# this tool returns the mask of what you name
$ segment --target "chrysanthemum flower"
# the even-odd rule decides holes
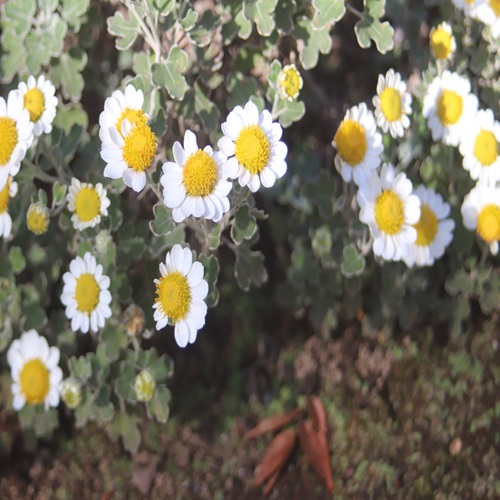
[[[451,58],[456,50],[456,43],[453,35],[451,26],[446,22],[443,22],[437,26],[432,28],[430,34],[429,39],[431,50],[435,59],[438,60],[443,61]]]
[[[80,330],[86,334],[90,329],[95,332],[105,324],[105,320],[111,316],[111,310],[109,306],[111,299],[111,295],[109,291],[110,280],[108,276],[104,275],[102,265],[98,265],[95,258],[88,251],[83,258],[77,256],[70,264],[70,271],[63,274],[64,286],[60,301],[66,306],[66,317],[71,320],[71,327],[74,332]]]
[[[196,339],[198,330],[204,326],[207,307],[204,301],[208,293],[208,283],[203,279],[204,271],[203,265],[199,261],[192,262],[192,252],[187,248],[183,248],[177,243],[166,256],[165,264],[160,262],[160,268],[161,278],[155,280],[157,297],[153,306],[154,311],[154,318],[158,330],[166,326],[169,320],[175,325],[174,333],[177,344],[181,347],[185,347],[189,343],[193,343]]]
[[[202,150],[198,148],[197,141],[195,134],[188,130],[184,137],[184,149],[178,140],[173,144],[173,153],[175,162],[166,162],[163,166],[163,174],[161,178],[161,183],[164,188],[163,192],[164,202],[166,206],[173,209],[172,215],[175,222],[182,222],[187,216],[203,217],[218,222],[229,209],[229,201],[227,196],[233,184],[225,178],[223,171],[226,160],[225,156],[218,152],[214,152],[209,145]]]
[[[109,128],[115,128],[118,133],[122,134],[122,123],[126,118],[133,126],[138,124],[147,125],[148,117],[143,111],[144,97],[142,90],[137,90],[131,85],[127,85],[124,93],[119,90],[114,91],[111,96],[105,100],[104,111],[100,114],[99,121],[100,128],[99,135],[100,139],[104,143],[111,141],[109,133]]]
[[[55,86],[48,80],[46,80],[44,75],[40,75],[36,80],[34,76],[30,75],[27,82],[19,82],[18,89],[23,97],[24,107],[29,113],[31,122],[33,123],[33,133],[36,138],[43,133],[50,133],[52,129],[52,123],[55,117],[58,100],[55,94]]]
[[[380,177],[374,172],[367,183],[359,188],[357,195],[358,203],[361,209],[359,218],[363,223],[367,224],[374,239],[373,248],[374,254],[386,260],[400,260],[409,254],[409,245],[415,242],[417,238],[417,231],[414,226],[420,219],[420,199],[412,193],[412,184],[403,172],[396,175],[393,165],[387,164],[382,166]]]
[[[151,166],[156,154],[157,139],[155,134],[148,125],[140,123],[134,125],[129,122],[128,119],[124,119],[121,126],[121,133],[114,128],[109,128],[110,141],[104,142],[101,152],[101,157],[107,164],[104,171],[104,176],[114,179],[123,178],[124,183],[138,193],[143,189],[146,183],[146,177],[145,170]]]
[[[454,5],[460,10],[464,12],[465,16],[473,18],[477,18],[478,5],[484,2],[484,0],[451,0]]]
[[[266,188],[274,185],[276,179],[281,177],[286,173],[287,167],[285,160],[287,153],[287,146],[281,141],[282,129],[279,123],[273,123],[270,112],[266,110],[259,114],[258,108],[253,102],[249,101],[244,108],[237,106],[229,114],[226,121],[221,125],[224,136],[218,142],[219,148],[223,154],[229,157],[225,167],[225,175],[233,179],[237,178],[241,186],[248,186],[252,192],[257,191],[261,184]]]
[[[33,125],[30,120],[29,112],[23,108],[23,98],[18,90],[14,90],[8,93],[7,103],[3,97],[0,98],[0,189],[4,188],[9,175],[14,176],[18,173],[22,161],[33,140]]]
[[[467,79],[455,73],[445,71],[442,76],[436,76],[429,86],[424,100],[423,111],[423,116],[428,119],[428,125],[431,131],[433,140],[437,141],[441,140],[446,145],[458,146],[462,135],[467,132],[469,124],[474,118],[478,105],[478,100],[476,96],[470,93],[471,88],[470,83]]]
[[[17,194],[17,183],[12,181],[12,179],[9,175],[6,185],[0,192],[0,237],[4,237],[6,238],[11,235],[12,224],[12,220],[8,210],[10,199]]]
[[[344,180],[348,183],[352,178],[358,186],[367,182],[371,175],[380,165],[380,156],[383,152],[382,137],[376,130],[375,118],[372,112],[368,110],[365,103],[361,103],[359,106],[355,106],[347,111],[335,134],[332,144],[337,150],[337,154],[335,158],[335,165]]]
[[[294,64],[290,64],[284,66],[279,73],[277,78],[279,94],[285,99],[291,101],[296,100],[303,86],[303,80],[299,72]]]
[[[494,185],[500,178],[500,153],[499,149],[500,137],[500,123],[495,120],[492,110],[480,110],[477,112],[476,119],[470,122],[467,132],[463,137],[459,147],[460,152],[463,157],[463,168],[469,172],[472,179],[484,184]]]
[[[68,208],[73,214],[71,219],[75,228],[81,231],[89,227],[93,227],[100,223],[102,216],[107,216],[107,209],[110,204],[107,194],[101,183],[96,184],[95,186],[89,183],[81,183],[78,179],[73,178],[69,187],[67,196]]]
[[[441,196],[431,189],[421,185],[414,191],[420,201],[421,214],[418,222],[413,225],[417,232],[417,237],[415,242],[411,244],[409,254],[402,258],[409,268],[415,264],[418,266],[429,266],[433,265],[434,261],[442,257],[446,248],[452,240],[455,224],[453,220],[448,218],[450,211],[450,207],[448,203],[444,202]]]
[[[475,230],[477,233],[489,246],[491,253],[495,255],[498,253],[500,236],[500,189],[498,188],[477,184],[465,198],[461,208],[464,226],[471,231]]]
[[[30,231],[38,236],[47,232],[50,221],[50,214],[48,208],[44,204],[40,202],[36,202],[31,204],[28,209],[26,217],[27,226]]]
[[[407,91],[406,85],[401,79],[401,75],[390,68],[385,76],[379,74],[377,86],[377,94],[373,99],[373,104],[375,108],[375,115],[377,124],[385,133],[389,130],[392,137],[402,137],[405,129],[409,128],[410,120],[407,114],[411,113],[411,104],[412,100],[411,96]]]
[[[58,407],[62,375],[62,370],[58,366],[60,355],[58,347],[49,347],[47,340],[32,329],[22,334],[20,339],[13,341],[7,353],[7,358],[11,371],[11,375],[13,382],[11,388],[13,396],[13,406],[15,410],[21,410],[25,404],[35,405],[43,403],[46,410],[50,407]]]
[[[491,34],[494,38],[498,38],[500,35],[500,0],[485,0],[481,2],[477,1],[476,17],[488,26],[490,27]]]

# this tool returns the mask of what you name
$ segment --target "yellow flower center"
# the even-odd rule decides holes
[[[432,32],[430,36],[430,40],[431,48],[434,54],[435,58],[439,60],[443,60],[447,59],[450,55],[452,51],[452,36],[449,32],[442,28],[438,28]]]
[[[390,190],[383,190],[377,198],[375,202],[375,219],[380,230],[390,235],[394,235],[400,233],[404,222],[404,206],[399,196],[394,192]]]
[[[160,305],[163,312],[167,316],[175,323],[179,320],[184,319],[189,311],[191,300],[191,292],[186,277],[176,270],[161,278],[156,287],[157,298],[156,300]]]
[[[497,17],[500,17],[500,0],[489,0],[489,5]]]
[[[126,163],[134,170],[138,172],[142,172],[151,165],[156,153],[157,140],[155,135],[149,126],[144,124],[140,124],[133,127],[128,135],[124,138],[123,157]]]
[[[5,165],[9,161],[14,150],[18,142],[18,135],[15,121],[13,119],[6,117],[0,117],[0,165]]]
[[[39,235],[43,234],[47,231],[49,223],[49,213],[47,208],[43,205],[37,203],[31,205],[28,210],[27,215],[27,225],[29,230],[35,234]]]
[[[295,99],[298,95],[302,87],[303,83],[301,76],[297,69],[292,66],[284,69],[280,72],[279,79],[280,91],[291,99]]]
[[[364,129],[357,121],[350,119],[342,121],[334,137],[334,139],[338,153],[345,162],[354,167],[360,163],[365,157],[367,146],[366,138]]]
[[[143,111],[126,107],[122,112],[116,122],[115,127],[122,136],[121,128],[123,120],[126,119],[130,122],[132,126],[141,125],[147,125],[147,118]]]
[[[386,87],[380,95],[381,109],[384,115],[389,122],[391,122],[399,120],[401,116],[401,98],[397,90],[390,87]]]
[[[33,122],[37,122],[42,115],[45,109],[45,98],[43,92],[39,88],[35,87],[26,92],[24,96],[24,108],[28,110],[30,115],[30,120]]]
[[[259,174],[268,164],[271,152],[271,147],[269,139],[263,130],[258,125],[248,125],[243,128],[235,142],[235,156],[240,164],[252,174]]]
[[[478,216],[477,227],[477,232],[484,241],[490,244],[494,241],[500,240],[500,207],[494,204],[485,205]]]
[[[77,280],[74,298],[77,304],[77,309],[81,312],[89,314],[97,307],[99,300],[100,288],[94,276],[89,273],[82,273]]]
[[[83,187],[78,193],[76,198],[75,209],[76,213],[82,222],[89,222],[99,215],[100,211],[101,201],[96,189],[93,187]]]
[[[474,155],[481,164],[482,166],[487,167],[493,164],[497,160],[498,154],[498,144],[494,134],[488,130],[481,129],[475,140],[474,147]]]
[[[443,90],[438,99],[437,106],[437,114],[441,122],[444,126],[453,125],[457,123],[462,116],[463,100],[459,94],[453,91],[447,90]]]
[[[27,403],[34,405],[42,403],[45,399],[49,391],[49,371],[43,362],[38,358],[29,360],[25,363],[20,373],[20,379],[21,393],[25,396]]]
[[[215,160],[208,154],[202,150],[198,150],[189,156],[183,169],[183,182],[187,195],[194,197],[203,197],[213,193],[217,182],[217,166]]]
[[[429,246],[434,240],[438,231],[438,220],[434,211],[426,204],[421,204],[421,214],[420,219],[414,226],[417,231],[417,236],[416,245],[421,246]]]
[[[9,177],[4,188],[0,193],[0,214],[1,214],[7,211],[10,199],[10,195],[9,191],[10,187],[10,177]]]

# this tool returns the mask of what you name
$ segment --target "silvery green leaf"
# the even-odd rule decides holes
[[[79,31],[83,17],[88,10],[90,4],[90,0],[61,0],[61,13],[62,17],[66,20],[68,24],[72,26],[74,32],[76,33]]]
[[[2,5],[2,14],[1,19],[2,31],[13,30],[21,42],[31,29],[32,23],[37,6],[36,2],[33,0],[12,0]]]
[[[148,0],[148,3],[151,9],[152,9],[162,16],[166,16],[172,12],[175,6],[176,0]]]
[[[253,1],[246,1],[244,4],[244,13],[246,18],[254,21],[256,25],[258,33],[263,36],[269,36],[275,28],[274,11],[279,0],[255,0]]]
[[[152,64],[152,72],[153,82],[161,87],[166,89],[173,99],[182,100],[188,87],[186,80],[182,73],[186,71],[188,59],[187,53],[176,45],[171,48],[166,62]]]
[[[311,20],[305,17],[301,17],[298,21],[294,31],[296,38],[300,40],[299,49],[299,56],[303,66],[306,70],[314,68],[317,65],[320,53],[325,54],[330,52],[332,45],[332,40],[327,26],[322,29],[314,29]]]
[[[120,11],[116,11],[114,15],[107,19],[108,32],[118,38],[115,43],[118,50],[125,50],[130,48],[135,41],[140,31],[139,22],[135,16],[131,15],[126,19]]]
[[[148,403],[148,407],[150,412],[159,422],[164,423],[168,420],[169,412],[170,412],[169,405],[171,398],[171,393],[166,387],[161,385],[156,387],[155,393],[152,400]]]
[[[247,204],[243,204],[235,215],[232,221],[230,234],[236,245],[240,245],[245,240],[251,239],[257,230],[257,225],[255,216],[251,212],[250,208]]]
[[[198,83],[194,83],[194,108],[205,130],[212,130],[216,129],[219,122],[220,112],[218,107],[206,96]]]
[[[64,97],[73,101],[79,101],[84,87],[84,81],[81,72],[87,63],[87,55],[83,50],[77,49],[72,49],[68,52],[62,53],[59,58],[55,59],[51,75],[51,80],[56,86],[60,86]]]
[[[158,202],[153,208],[154,220],[150,221],[149,224],[151,232],[156,236],[159,236],[170,233],[175,227],[175,224],[172,218],[172,214],[171,210],[166,207],[162,202]]]
[[[392,27],[387,21],[383,22],[368,15],[364,14],[362,19],[357,22],[355,26],[355,31],[359,45],[363,48],[367,48],[371,46],[371,40],[375,42],[378,51],[383,54],[386,53],[394,48],[394,31]]]
[[[365,265],[365,261],[358,251],[354,244],[351,243],[344,247],[343,252],[343,260],[341,266],[341,270],[343,275],[347,277],[355,276],[360,274],[363,272]]]
[[[67,190],[67,186],[66,185],[62,185],[57,181],[53,184],[52,189],[52,206],[55,207],[59,205],[63,202],[66,195]]]
[[[217,305],[219,298],[219,292],[217,286],[217,282],[219,270],[219,264],[217,259],[214,255],[206,256],[202,254],[199,257],[199,261],[203,264],[204,268],[204,278],[207,282],[209,286],[209,291],[207,297],[205,301],[208,307],[214,307]]]
[[[285,34],[288,34],[292,30],[293,26],[293,15],[297,9],[296,0],[280,0],[277,4],[275,11],[275,21],[278,32]]]
[[[15,75],[19,72],[26,66],[27,56],[27,52],[22,39],[13,32],[11,31],[5,31],[2,37],[3,46],[6,50],[5,54],[3,54],[0,60],[2,70],[0,73],[2,83],[7,83],[11,82]]]
[[[320,29],[340,20],[345,15],[345,0],[313,0],[312,3],[315,9],[315,12],[313,22],[314,27]]]
[[[39,8],[45,10],[47,14],[50,14],[54,12],[57,7],[59,3],[59,0],[37,0]]]
[[[194,9],[190,8],[189,8],[184,16],[180,21],[180,23],[186,32],[188,32],[193,29],[198,19],[198,14]]]
[[[26,265],[26,260],[24,256],[20,247],[14,246],[11,247],[8,255],[10,264],[14,273],[15,274],[19,274],[25,269]]]
[[[252,251],[247,245],[241,245],[232,249],[235,252],[236,260],[234,268],[234,274],[239,287],[244,291],[248,291],[252,285],[259,287],[267,281],[268,275],[264,262],[264,255],[259,251]]]

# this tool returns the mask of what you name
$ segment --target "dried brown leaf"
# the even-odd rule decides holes
[[[313,426],[316,431],[326,435],[327,431],[327,421],[326,412],[324,407],[319,397],[315,396],[311,396],[308,401],[307,409],[309,417],[312,422]]]
[[[300,414],[299,409],[294,410],[289,412],[281,412],[264,419],[246,433],[245,437],[248,439],[252,439],[260,436],[268,432],[273,432],[297,420]]]
[[[326,438],[326,434],[316,431],[312,421],[308,419],[298,427],[298,434],[300,446],[318,475],[323,479],[329,491],[333,491],[334,485],[332,477],[328,446]]]

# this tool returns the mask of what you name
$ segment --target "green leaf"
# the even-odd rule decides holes
[[[193,9],[189,8],[186,13],[184,17],[180,20],[180,23],[186,32],[188,32],[193,29],[199,17],[197,12]]]
[[[315,9],[315,12],[313,20],[313,24],[315,28],[320,29],[340,20],[345,15],[345,0],[313,0],[312,3]]]
[[[293,20],[293,15],[297,8],[295,0],[280,0],[276,6],[275,15],[275,21],[278,32],[285,34],[288,34],[292,29],[294,25]]]
[[[126,335],[122,327],[115,327],[107,324],[102,331],[102,342],[105,346],[106,350],[106,354],[110,361],[114,361],[118,359],[120,353],[120,349],[125,347],[127,343]]]
[[[50,59],[49,50],[47,46],[43,44],[38,36],[33,32],[28,34],[24,41],[27,55],[26,64],[29,73],[36,74],[40,73],[42,67],[48,63]]]
[[[134,453],[138,450],[141,438],[140,432],[137,426],[137,416],[128,414],[125,410],[116,413],[108,428],[112,435],[118,435],[122,437],[124,446],[129,452]]]
[[[89,8],[90,0],[61,0],[61,13],[62,17],[66,20],[68,24],[72,26],[74,32],[77,33],[80,29],[82,18]]]
[[[136,402],[137,400],[134,387],[134,384],[137,373],[133,365],[128,361],[123,361],[120,365],[120,373],[119,377],[115,381],[114,390],[117,395],[126,401],[132,402]]]
[[[394,31],[392,27],[387,21],[381,22],[377,19],[375,19],[369,15],[364,14],[362,19],[357,22],[355,26],[355,31],[359,45],[363,48],[367,48],[371,46],[372,39],[376,43],[377,49],[383,55],[394,48],[394,41],[393,39]]]
[[[104,384],[100,386],[100,387],[94,401],[95,409],[95,416],[99,422],[104,423],[109,422],[113,418],[114,410],[113,404],[110,400],[111,394],[111,389],[108,384]]]
[[[205,271],[204,278],[207,282],[209,286],[209,291],[207,297],[205,301],[208,307],[214,307],[217,305],[219,298],[219,292],[217,286],[217,282],[219,271],[219,263],[216,257],[213,255],[210,256],[200,255],[198,260],[203,264]]]
[[[246,18],[253,20],[256,24],[257,30],[259,34],[266,37],[270,35],[274,29],[275,25],[274,16],[274,11],[279,0],[255,0],[250,2],[248,1],[244,3],[244,13]]]
[[[59,205],[64,201],[66,194],[67,190],[67,186],[66,185],[62,185],[57,181],[55,181],[52,187],[52,207],[55,207]]]
[[[89,394],[87,390],[84,390],[83,393],[84,393],[82,402],[76,409],[74,414],[75,416],[75,425],[77,428],[81,428],[86,425],[88,421],[94,418],[94,405],[93,407],[94,397]]]
[[[172,214],[171,210],[166,207],[162,202],[158,202],[153,208],[154,220],[150,221],[149,224],[151,232],[156,236],[159,236],[170,233],[175,227],[175,224],[172,218]]]
[[[83,357],[73,357],[69,358],[68,363],[68,367],[72,376],[78,380],[84,382],[90,378],[92,372],[91,365],[88,359],[82,356]]]
[[[379,19],[383,16],[385,12],[385,8],[386,0],[364,0],[364,4],[365,8],[372,17]]]
[[[23,311],[25,320],[23,325],[24,331],[32,329],[38,330],[44,326],[47,322],[47,317],[44,309],[34,302],[25,307]]]
[[[249,290],[252,284],[258,287],[265,283],[268,278],[268,274],[264,264],[264,257],[261,251],[252,251],[248,246],[242,245],[232,249],[235,253],[236,259],[234,270],[234,274],[237,282],[240,288],[245,291]]]
[[[343,260],[341,265],[341,269],[343,276],[350,277],[358,275],[362,273],[364,269],[365,265],[365,260],[360,255],[355,245],[351,243],[343,248]]]
[[[11,82],[14,76],[26,66],[27,56],[27,52],[23,43],[23,39],[19,38],[16,34],[11,31],[7,31],[3,33],[2,39],[3,45],[7,52],[3,54],[0,60],[0,75],[2,83],[7,83]]]
[[[26,260],[20,247],[15,246],[10,248],[9,255],[9,260],[12,270],[14,274],[19,274],[25,269],[26,265]]]
[[[227,104],[228,108],[233,108],[237,105],[243,105],[249,100],[251,96],[255,96],[258,94],[259,90],[258,84],[254,78],[245,78],[242,73],[238,72],[236,73],[228,73],[226,80],[226,86],[228,93]]]
[[[154,83],[167,90],[171,97],[178,100],[182,100],[188,87],[185,78],[182,74],[187,68],[188,58],[187,53],[174,44],[170,51],[167,60],[162,63],[154,63],[152,67],[152,75]]]
[[[157,386],[155,392],[153,399],[148,403],[148,408],[151,413],[159,422],[164,423],[168,420],[169,412],[170,410],[169,405],[171,398],[171,394],[169,390],[164,386]]]
[[[55,11],[59,3],[59,0],[38,0],[38,4],[40,9],[44,9],[49,14]]]
[[[63,53],[64,41],[68,29],[66,22],[57,14],[50,15],[50,20],[47,24],[44,31],[41,35],[39,42],[39,48],[40,50],[40,45],[47,48],[50,55],[56,57]]]
[[[216,129],[219,122],[220,114],[219,107],[214,104],[203,92],[199,84],[195,82],[194,87],[194,105],[195,111],[199,118],[205,130],[212,130]]]
[[[305,112],[305,107],[304,102],[300,101],[289,101],[281,98],[277,107],[277,114],[279,121],[283,128],[289,127],[292,124],[300,120],[304,116]]]
[[[257,230],[257,225],[255,216],[251,212],[248,204],[243,204],[235,215],[232,221],[230,234],[234,242],[239,245],[245,240],[250,240]]]
[[[150,7],[160,15],[165,16],[172,12],[175,6],[175,0],[147,0]]]
[[[115,15],[107,19],[107,27],[110,34],[118,37],[115,43],[117,50],[123,51],[129,49],[135,41],[140,31],[139,26],[139,22],[136,17],[130,14],[128,20],[124,18],[122,12],[116,10]]]
[[[59,58],[54,59],[54,64],[51,75],[51,79],[54,84],[61,87],[64,97],[73,101],[79,101],[84,87],[84,80],[80,73],[87,64],[87,55],[82,49],[72,49],[67,53],[61,54]]]
[[[19,39],[22,41],[31,29],[32,23],[37,6],[35,0],[11,0],[3,5],[2,26],[2,30],[8,30],[12,28]]]
[[[238,35],[241,39],[246,40],[249,38],[252,32],[252,23],[245,15],[243,8],[236,15],[234,19],[235,23],[238,28]]]
[[[299,47],[299,54],[302,65],[306,70],[312,69],[317,65],[320,53],[325,54],[329,53],[332,47],[332,40],[329,31],[329,27],[325,27],[322,29],[314,29],[311,20],[305,17],[301,17],[298,21],[295,30],[295,38],[304,42]]]

